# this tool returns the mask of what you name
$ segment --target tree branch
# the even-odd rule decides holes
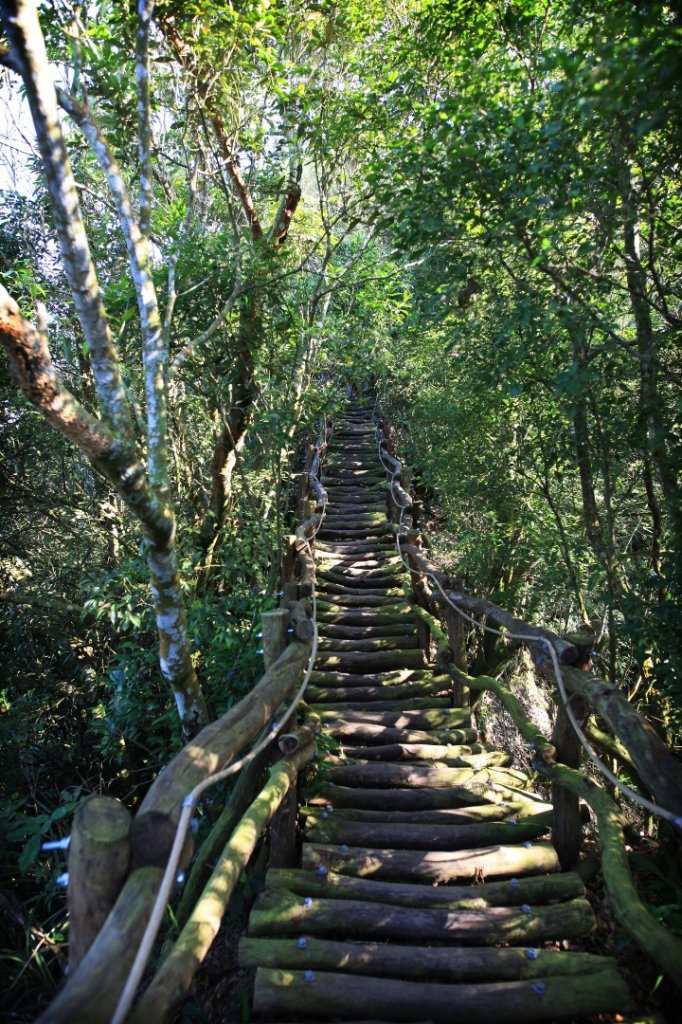
[[[153,181],[151,151],[151,120],[150,115],[151,105],[149,49],[149,34],[154,5],[154,0],[138,0],[137,7],[136,42],[136,72],[138,131],[138,156],[140,175],[140,191],[139,220],[140,232],[143,238],[148,238],[151,220]]]
[[[86,235],[74,180],[59,120],[55,88],[35,5],[27,0],[2,5],[2,25],[12,45],[11,66],[19,69],[25,85],[44,168],[66,272],[83,332],[89,347],[96,388],[105,418],[120,438],[131,442],[133,435],[133,426],[120,369],[117,351],[112,337]]]

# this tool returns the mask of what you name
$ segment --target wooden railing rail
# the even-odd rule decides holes
[[[666,817],[678,815],[677,824],[682,827],[682,764],[620,690],[578,665],[585,665],[584,653],[579,646],[547,629],[530,624],[482,597],[471,595],[425,558],[420,532],[404,521],[413,501],[406,492],[406,474],[388,439],[392,433],[385,422],[378,418],[377,440],[389,487],[388,510],[396,525],[396,545],[411,573],[413,603],[425,612],[421,617],[429,626],[440,664],[460,686],[479,694],[489,690],[499,699],[535,752],[533,767],[552,783],[554,808],[553,839],[564,871],[577,863],[581,842],[582,820],[579,803],[583,799],[593,811],[596,820],[604,878],[616,914],[627,931],[680,988],[681,941],[654,917],[637,893],[630,873],[623,831],[625,821],[610,794],[579,769],[583,750],[561,701],[557,701],[557,718],[550,742],[528,718],[514,695],[496,679],[486,675],[469,676],[464,634],[471,627],[459,613],[459,609],[485,629],[492,624],[507,644],[526,644],[536,667],[549,679],[556,681],[556,673],[547,648],[552,647],[577,717],[586,716],[588,708],[596,712],[612,732],[614,745],[625,750],[643,785],[666,812]],[[504,634],[523,634],[523,642]],[[435,590],[426,585],[426,580],[435,582]]]
[[[65,1024],[84,1019],[91,1024],[109,1024],[115,1013],[154,903],[175,837],[183,801],[193,788],[225,767],[267,730],[296,692],[310,658],[314,625],[311,616],[315,569],[307,541],[319,526],[320,514],[313,510],[327,501],[318,474],[330,427],[325,421],[322,441],[312,447],[299,497],[299,514],[304,508],[308,516],[290,539],[282,564],[283,604],[264,625],[265,673],[247,696],[189,741],[153,782],[132,822],[126,809],[111,797],[95,797],[75,819],[69,861],[70,940],[75,952],[69,979],[41,1017],[40,1024]],[[132,1013],[131,1020],[147,1023],[166,1020],[186,991],[214,938],[228,902],[242,872],[269,822],[274,830],[278,811],[295,785],[297,771],[314,753],[312,733],[284,722],[292,731],[274,741],[248,765],[234,787],[225,809],[199,851],[177,911],[182,930]],[[193,842],[186,841],[178,867],[183,871],[192,860]],[[264,786],[262,781],[274,754],[285,754],[269,771]],[[206,866],[217,858],[218,862],[206,882]],[[108,879],[108,887],[101,887],[102,876]]]

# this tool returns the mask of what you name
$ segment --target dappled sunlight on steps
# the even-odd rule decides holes
[[[300,868],[269,870],[265,889],[254,906],[240,952],[242,965],[256,967],[254,1013],[259,1021],[451,1022],[457,1019],[496,1022],[548,1021],[626,1009],[628,991],[612,959],[542,946],[586,937],[596,923],[579,876],[561,870],[549,838],[552,810],[506,753],[480,742],[467,709],[453,706],[452,681],[428,664],[418,640],[417,620],[402,591],[407,578],[394,547],[370,409],[357,407],[336,425],[322,476],[330,503],[316,542],[319,652],[306,697],[306,718],[338,743],[319,778],[302,796],[300,815],[303,838]]]

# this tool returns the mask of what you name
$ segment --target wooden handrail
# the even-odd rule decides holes
[[[636,890],[629,867],[623,829],[626,822],[615,803],[608,793],[582,772],[557,762],[555,749],[530,720],[514,695],[499,681],[488,676],[470,677],[455,668],[450,671],[473,689],[492,692],[507,710],[516,726],[535,751],[534,768],[550,780],[568,789],[589,805],[596,817],[603,875],[615,913],[623,925],[647,955],[651,957],[678,987],[682,989],[679,966],[682,961],[682,941],[657,920],[640,898]]]
[[[271,720],[277,708],[293,694],[310,653],[310,644],[295,639],[249,694],[220,718],[207,726],[182,749],[159,776],[148,792],[133,823],[133,869],[104,925],[75,972],[40,1018],[41,1024],[69,1024],[76,1020],[86,1020],[92,1024],[108,1024],[126,980],[156,895],[175,832],[174,823],[177,819],[184,796],[199,782],[224,766],[249,744]]]
[[[562,667],[562,677],[570,692],[583,698],[601,717],[626,749],[643,783],[658,803],[682,817],[682,764],[660,738],[647,720],[631,705],[622,691],[594,674],[574,667],[580,656],[578,648],[548,629],[530,624],[490,601],[452,588],[451,581],[441,572],[437,571],[424,559],[422,550],[413,544],[400,544],[416,573],[435,575],[450,601],[469,614],[482,616],[505,632],[537,636],[537,643],[523,641],[529,648],[537,667],[546,675],[553,679],[552,665],[543,643],[548,642],[553,646]],[[446,600],[436,591],[431,591],[431,612],[436,614],[446,606]]]
[[[64,1024],[76,1020],[86,1020],[92,1024],[107,1024],[115,1011],[157,895],[173,841],[183,800],[194,787],[229,764],[271,723],[276,711],[293,696],[310,656],[313,632],[310,603],[306,599],[314,588],[315,568],[306,543],[320,522],[320,514],[313,514],[298,528],[283,563],[283,583],[286,608],[293,633],[292,640],[269,667],[251,692],[217,720],[209,724],[178,753],[150,787],[131,826],[132,868],[104,924],[92,942],[76,970],[41,1017],[40,1024]],[[326,502],[326,493],[316,478],[325,441],[315,447],[311,464],[305,474],[301,505],[305,504],[310,489],[316,494],[315,504]],[[177,947],[182,963],[182,978],[188,979],[187,944]],[[311,745],[307,738],[304,749],[290,760],[294,773],[303,755],[309,756]],[[255,818],[261,833],[272,814],[258,813]],[[186,866],[192,855],[192,843],[188,840],[180,867]],[[277,788],[283,796],[287,789],[278,777]],[[296,582],[294,569],[298,563],[300,582]],[[71,921],[71,929],[79,929],[78,921]],[[295,778],[287,768],[287,779]]]

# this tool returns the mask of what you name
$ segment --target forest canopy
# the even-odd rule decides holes
[[[676,3],[560,0],[339,0],[157,1],[2,0],[0,98],[8,113],[0,204],[0,404],[0,581],[2,802],[8,837],[1,866],[11,936],[5,963],[29,1019],[36,980],[44,994],[58,981],[64,911],[56,880],[64,865],[40,844],[60,837],[80,797],[103,787],[133,805],[182,741],[246,694],[261,671],[258,618],[276,604],[281,558],[292,521],[296,480],[320,418],[343,407],[349,388],[370,390],[395,427],[442,565],[466,586],[532,621],[589,637],[599,674],[621,687],[669,744],[677,744],[682,723],[680,599],[682,576],[680,281],[682,25]]]

